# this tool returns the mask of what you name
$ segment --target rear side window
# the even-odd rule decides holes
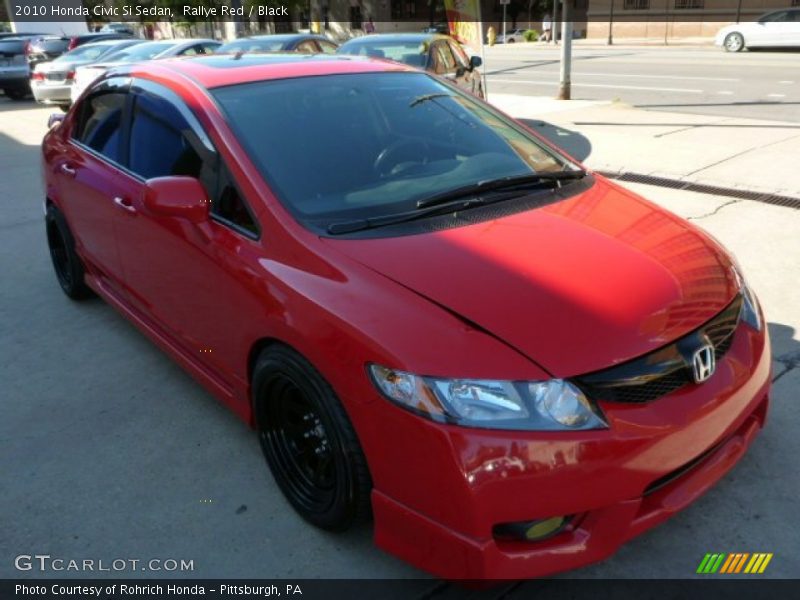
[[[20,55],[24,53],[24,49],[26,41],[22,40],[4,41],[0,40],[0,58],[11,58],[16,55]]]
[[[115,162],[121,162],[121,129],[124,106],[127,98],[127,94],[118,92],[100,92],[88,97],[81,105],[80,117],[73,131],[73,139]]]

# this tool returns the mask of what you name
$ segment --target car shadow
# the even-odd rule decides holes
[[[21,100],[12,100],[0,93],[0,113],[34,109],[40,107],[32,97]],[[54,106],[53,108],[55,112],[59,111],[58,107]]]
[[[561,149],[575,159],[582,162],[591,154],[592,149],[592,145],[588,138],[576,131],[570,130],[564,127],[552,124],[542,120],[534,119],[518,119],[525,125],[537,134],[543,137],[557,147]]]

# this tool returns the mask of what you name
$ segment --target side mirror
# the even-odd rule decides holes
[[[52,128],[56,125],[60,125],[63,121],[66,115],[59,113],[54,113],[49,116],[48,121],[48,129]]]
[[[470,65],[472,69],[479,68],[482,64],[482,59],[480,56],[474,55],[470,57]]]
[[[198,179],[186,176],[167,176],[147,180],[143,194],[142,203],[146,209],[157,215],[183,218],[193,223],[201,223],[208,219],[210,203],[206,191]]]

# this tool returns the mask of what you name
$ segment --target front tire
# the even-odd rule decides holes
[[[59,284],[63,292],[70,298],[74,300],[82,300],[93,296],[93,292],[85,283],[85,269],[80,257],[76,254],[74,239],[63,215],[53,204],[47,206],[46,219],[46,234],[52,262]]]
[[[743,36],[737,32],[732,32],[727,35],[724,40],[724,47],[727,52],[739,52],[745,48],[745,44]]]
[[[252,384],[256,424],[263,453],[278,485],[291,505],[304,519],[321,528],[334,531],[344,530],[369,517],[371,481],[366,460],[352,425],[334,391],[314,367],[302,356],[288,347],[276,345],[263,350],[255,365]]]

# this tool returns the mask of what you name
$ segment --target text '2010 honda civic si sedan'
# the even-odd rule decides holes
[[[47,238],[59,284],[72,299],[96,293],[125,315],[257,431],[267,462],[289,502],[308,522],[338,531],[372,514],[377,545],[436,575],[448,578],[520,578],[544,575],[597,561],[698,498],[740,459],[767,417],[771,356],[762,313],[736,262],[707,233],[583,168],[517,122],[443,80],[398,64],[350,57],[239,55],[206,57],[121,67],[98,80],[43,141]]]

